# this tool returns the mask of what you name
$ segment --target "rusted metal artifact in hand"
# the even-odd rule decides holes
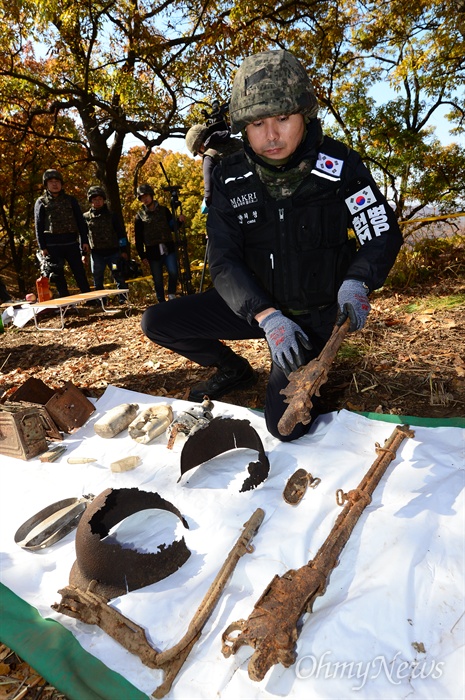
[[[357,488],[344,495],[340,489],[337,494],[338,503],[344,506],[328,537],[318,551],[315,558],[297,570],[290,570],[281,576],[275,576],[255,605],[248,619],[232,623],[223,634],[223,654],[227,657],[235,653],[243,645],[251,645],[255,650],[248,664],[248,673],[251,680],[260,681],[274,664],[280,663],[287,668],[296,661],[296,646],[300,619],[305,612],[312,612],[313,600],[324,594],[331,572],[337,565],[341,553],[365,507],[370,503],[372,494],[396,453],[397,448],[406,437],[414,437],[408,426],[397,426],[383,447],[376,446],[378,457],[362,480]]]
[[[278,429],[281,435],[289,435],[298,423],[307,424],[311,421],[310,411],[313,405],[312,398],[320,395],[320,388],[327,380],[330,367],[350,327],[350,320],[348,319],[340,326],[335,325],[333,332],[319,356],[289,375],[289,384],[279,392],[286,397],[285,402],[289,404],[278,424]]]

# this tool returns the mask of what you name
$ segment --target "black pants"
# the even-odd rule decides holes
[[[149,339],[161,346],[169,349],[203,366],[217,366],[226,361],[231,351],[221,340],[238,340],[264,338],[264,333],[256,323],[252,326],[232,312],[214,288],[205,292],[178,298],[167,303],[149,307],[145,312],[141,322],[142,330]],[[280,392],[287,385],[288,381],[284,373],[273,363],[266,393],[265,414],[267,428],[272,435],[283,441],[294,440],[308,432],[310,425],[298,424],[289,436],[283,436],[279,433],[277,425],[287,406]],[[311,316],[299,316],[295,319],[308,335],[313,347],[309,354],[309,360],[317,357],[330,335],[336,318],[336,304],[322,313],[318,312]],[[313,406],[315,410],[313,417],[317,416],[317,407]]]
[[[11,300],[11,296],[7,290],[6,286],[1,278],[0,279],[0,301],[5,302],[7,302]]]
[[[47,243],[47,248],[51,265],[53,265],[54,271],[50,278],[51,282],[56,286],[59,296],[64,297],[69,296],[69,291],[64,271],[65,262],[69,262],[68,263],[81,293],[90,292],[90,287],[82,260],[79,244],[77,243],[59,244],[51,244]]]

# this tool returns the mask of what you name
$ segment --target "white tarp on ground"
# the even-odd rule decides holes
[[[151,670],[97,629],[53,612],[49,605],[60,600],[57,590],[65,585],[75,557],[74,533],[40,553],[24,551],[13,540],[17,528],[34,513],[56,501],[89,493],[98,494],[107,488],[134,487],[157,492],[180,510],[191,528],[187,531],[176,517],[163,511],[147,511],[132,517],[118,528],[118,538],[145,551],[155,551],[160,543],[184,536],[192,555],[180,570],[162,581],[112,601],[121,612],[146,628],[153,645],[163,651],[180,640],[204,595],[248,519],[259,506],[267,515],[254,541],[255,550],[240,561],[213,614],[168,695],[172,699],[251,698],[347,698],[356,692],[359,698],[462,698],[464,693],[464,524],[465,430],[458,428],[414,428],[415,437],[405,440],[345,548],[325,594],[316,600],[313,614],[307,615],[297,645],[297,664],[287,669],[276,665],[259,684],[248,679],[247,664],[253,650],[246,645],[227,660],[221,653],[221,634],[231,622],[248,617],[256,601],[274,576],[311,560],[330,531],[341,509],[336,503],[335,491],[355,488],[376,458],[375,443],[385,444],[395,425],[343,411],[320,417],[315,432],[293,443],[281,443],[268,434],[261,414],[216,401],[213,415],[248,419],[262,439],[271,466],[269,478],[255,490],[240,494],[248,464],[257,453],[239,449],[187,473],[178,484],[182,438],[170,452],[163,436],[146,446],[135,443],[126,432],[108,441],[94,434],[93,423],[107,410],[123,402],[136,402],[143,408],[166,400],[109,386],[88,423],[74,435],[66,438],[67,452],[54,464],[3,458],[0,503],[0,580],[45,616],[55,618],[75,634],[81,645],[150,696],[163,679],[161,672]],[[317,489],[309,489],[297,508],[286,504],[281,496],[288,477],[300,466],[322,480]],[[111,461],[130,454],[139,454],[144,462],[133,471],[114,475],[109,468]],[[84,465],[68,465],[69,455],[97,457],[98,462]],[[175,414],[192,405],[175,399],[171,403]]]

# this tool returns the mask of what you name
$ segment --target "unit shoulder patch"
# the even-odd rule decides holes
[[[376,202],[376,198],[370,186],[368,185],[357,192],[349,196],[345,201],[349,210],[352,215],[370,206]]]

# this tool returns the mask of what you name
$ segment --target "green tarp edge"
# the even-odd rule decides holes
[[[370,419],[388,422],[392,423],[414,425],[420,427],[452,427],[465,428],[465,418],[458,417],[444,418],[432,418],[408,416],[401,416],[389,414],[380,414],[372,412],[355,412]]]
[[[148,700],[148,696],[137,689],[118,673],[112,671],[104,664],[82,648],[71,632],[54,620],[42,618],[34,607],[30,605],[0,582],[0,641],[14,651],[36,671],[70,700]]]
[[[147,700],[148,696],[141,692],[117,673],[110,670],[101,662],[83,649],[70,631],[54,621],[42,618],[35,608],[17,596],[0,582],[0,641],[13,650],[51,684],[71,700]],[[427,427],[454,427],[465,428],[465,418],[447,418],[439,419],[364,412],[356,412],[373,420]],[[92,687],[85,680],[91,681]]]

